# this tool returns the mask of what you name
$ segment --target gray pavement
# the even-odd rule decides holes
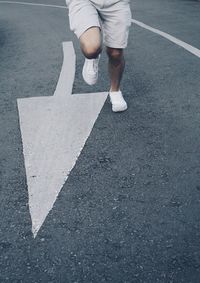
[[[98,84],[93,88],[86,86],[81,77],[83,59],[76,39],[69,29],[67,11],[63,9],[0,3],[0,246],[0,282],[96,282],[129,282],[157,282],[196,283],[200,282],[200,134],[199,93],[200,89],[199,70],[199,59],[182,48],[153,33],[136,26],[131,26],[129,46],[126,51],[127,65],[122,87],[129,106],[129,110],[121,114],[113,114],[107,101],[77,162],[37,237],[33,240],[28,203],[28,196],[17,105],[17,98],[25,97],[53,95],[62,64],[62,41],[73,41],[77,56],[77,64],[74,93],[104,91],[108,89],[108,82],[106,70],[106,54],[102,56],[100,66],[100,76]],[[195,47],[200,49],[199,1],[169,0],[136,0],[131,3],[134,18],[177,37]],[[64,5],[64,0],[39,0],[33,2],[47,4]]]

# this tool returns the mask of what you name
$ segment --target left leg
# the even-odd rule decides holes
[[[107,47],[107,52],[109,61],[108,62],[108,68],[111,84],[110,91],[113,92],[119,91],[120,87],[120,83],[123,75],[125,65],[125,61],[123,51],[123,49],[119,49]]]
[[[109,93],[112,106],[112,110],[115,112],[123,111],[127,109],[127,104],[120,90],[120,83],[123,75],[125,64],[124,56],[123,52],[124,48],[126,48],[128,40],[129,28],[131,24],[131,12],[129,4],[127,0],[122,0],[100,10],[100,14],[103,22],[103,28],[104,42],[107,48],[108,60],[109,58],[108,66],[111,85]]]
[[[123,97],[123,96],[120,90],[120,84],[124,70],[125,65],[125,61],[123,51],[123,49],[113,48],[107,47],[107,52],[109,60],[108,61],[108,67],[111,84],[109,93],[111,104],[112,102],[112,110],[115,112],[119,112],[123,111],[127,109],[127,104]]]

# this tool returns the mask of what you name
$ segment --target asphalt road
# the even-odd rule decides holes
[[[100,76],[98,84],[93,88],[86,86],[81,77],[83,59],[76,39],[69,29],[67,10],[57,8],[3,3],[0,2],[0,242],[0,282],[81,282],[109,282],[116,283],[145,282],[152,283],[157,282],[196,283],[200,282],[200,116],[199,108],[200,98],[199,58],[173,43],[153,33],[135,25],[131,26],[129,46],[126,51],[127,65],[122,87],[129,106],[128,111],[120,114],[112,114],[108,100],[105,104],[89,138],[77,162],[61,192],[53,208],[35,239],[32,234],[22,143],[17,106],[17,98],[39,96],[49,96],[54,93],[62,63],[62,53],[61,42],[66,41],[73,41],[77,57],[77,66],[73,93],[104,91],[108,89],[108,81],[106,69],[106,54],[102,56],[100,66]],[[195,47],[200,49],[200,2],[185,0],[136,0],[131,3],[134,18],[160,30],[166,32]],[[33,3],[64,5],[64,0],[38,0]]]

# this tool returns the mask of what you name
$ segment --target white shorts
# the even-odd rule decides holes
[[[129,28],[131,24],[131,12],[129,2],[129,0],[66,0],[69,10],[70,29],[76,34],[78,38],[88,29],[95,26],[100,28],[103,32],[103,39],[104,43],[107,47],[124,49],[127,45],[128,40]]]

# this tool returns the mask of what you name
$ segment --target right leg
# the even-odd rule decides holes
[[[97,58],[101,51],[101,38],[100,25],[99,16],[97,11],[94,5],[88,0],[74,0],[70,1],[69,8],[69,14],[70,26],[71,30],[75,33],[79,40],[82,51],[86,58],[93,59]]]
[[[80,39],[80,46],[82,51],[84,55],[87,59],[95,59],[98,57],[102,50],[101,43],[101,35],[100,28],[98,27],[92,27],[88,29],[80,36],[79,41]]]
[[[98,78],[98,66],[101,50],[101,37],[100,28],[98,27],[92,27],[88,29],[87,29],[79,38],[82,51],[85,57],[85,62],[83,67],[82,74],[83,78],[87,84],[92,85],[93,85],[97,82]]]
[[[85,62],[83,68],[82,74],[85,81],[87,84],[92,85],[96,83],[98,78],[98,69],[99,55],[101,52],[101,37],[99,16],[96,9],[89,0],[72,0],[69,5],[69,10],[70,28],[74,31],[78,38],[80,42],[80,46],[85,57]]]

